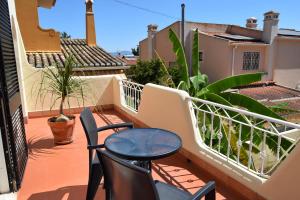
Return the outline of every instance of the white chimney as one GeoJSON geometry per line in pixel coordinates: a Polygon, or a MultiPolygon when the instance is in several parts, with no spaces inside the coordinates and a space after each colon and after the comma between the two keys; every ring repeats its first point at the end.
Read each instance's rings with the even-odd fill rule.
{"type": "Polygon", "coordinates": [[[271,11],[264,13],[264,17],[263,34],[263,38],[262,38],[264,42],[271,44],[274,40],[274,38],[278,35],[278,31],[279,13],[277,12],[271,11]]]}
{"type": "Polygon", "coordinates": [[[247,19],[246,22],[246,27],[249,28],[256,29],[257,27],[257,19],[255,17],[251,17],[247,19]]]}
{"type": "Polygon", "coordinates": [[[157,31],[158,26],[154,24],[150,24],[149,26],[148,24],[148,58],[149,60],[154,58],[155,54],[154,56],[155,42],[155,35],[157,31]]]}

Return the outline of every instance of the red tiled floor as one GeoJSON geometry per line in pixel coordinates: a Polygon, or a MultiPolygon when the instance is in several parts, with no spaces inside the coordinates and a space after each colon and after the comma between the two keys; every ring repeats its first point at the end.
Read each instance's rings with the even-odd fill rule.
{"type": "MultiPolygon", "coordinates": [[[[86,147],[86,141],[84,133],[77,114],[76,125],[74,133],[74,143],[63,146],[57,146],[53,145],[52,136],[47,123],[47,118],[42,118],[30,119],[26,126],[27,138],[29,145],[29,158],[21,189],[18,194],[18,200],[84,200],[87,186],[88,162],[88,153],[86,147]]],[[[153,173],[154,179],[170,183],[182,189],[193,193],[203,186],[210,178],[205,175],[192,164],[187,162],[186,159],[179,154],[163,159],[154,162],[153,167],[153,173]]],[[[100,117],[95,114],[98,126],[103,126],[109,123],[118,123],[123,121],[116,112],[107,112],[100,117]]],[[[241,199],[234,196],[224,189],[217,187],[217,199],[241,199]]],[[[104,190],[100,187],[95,199],[105,199],[104,190]]],[[[98,140],[103,141],[105,137],[114,131],[105,131],[98,140]]]]}

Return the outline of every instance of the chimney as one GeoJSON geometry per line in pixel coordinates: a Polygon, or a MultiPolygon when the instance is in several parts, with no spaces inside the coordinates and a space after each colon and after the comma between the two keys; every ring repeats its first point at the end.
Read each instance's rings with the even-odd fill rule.
{"type": "Polygon", "coordinates": [[[277,12],[271,11],[264,13],[264,17],[263,34],[263,38],[262,38],[264,42],[271,44],[274,40],[274,38],[278,35],[278,31],[279,13],[277,12]]]}
{"type": "Polygon", "coordinates": [[[95,25],[94,21],[93,6],[93,0],[86,0],[86,41],[87,45],[92,46],[96,46],[96,38],[95,25]]]}
{"type": "Polygon", "coordinates": [[[149,26],[148,24],[148,58],[149,60],[154,58],[155,41],[155,35],[157,31],[158,26],[154,24],[150,24],[149,26]]]}
{"type": "Polygon", "coordinates": [[[257,29],[257,19],[255,17],[251,17],[247,19],[246,22],[246,27],[249,28],[253,29],[257,29]]]}

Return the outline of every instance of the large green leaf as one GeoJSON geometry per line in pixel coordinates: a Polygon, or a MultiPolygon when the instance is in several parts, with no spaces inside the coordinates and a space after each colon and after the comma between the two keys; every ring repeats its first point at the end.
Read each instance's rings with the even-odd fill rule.
{"type": "Polygon", "coordinates": [[[196,29],[194,33],[193,43],[192,50],[192,76],[196,76],[196,75],[200,74],[199,56],[198,37],[198,29],[196,29]]]}
{"type": "Polygon", "coordinates": [[[196,93],[197,92],[199,91],[206,86],[207,82],[207,80],[206,76],[199,74],[198,75],[191,77],[190,76],[190,81],[192,85],[194,90],[192,94],[189,95],[194,96],[196,93]]]}
{"type": "Polygon", "coordinates": [[[254,73],[252,74],[245,74],[234,76],[229,77],[215,82],[207,86],[207,89],[211,92],[215,93],[219,93],[232,88],[244,85],[247,85],[254,82],[260,81],[262,76],[265,73],[254,73]]]}
{"type": "Polygon", "coordinates": [[[171,77],[171,76],[168,71],[166,66],[165,65],[165,64],[156,50],[154,50],[156,55],[158,59],[161,63],[162,69],[163,71],[166,75],[163,77],[162,78],[167,84],[173,88],[175,88],[175,84],[171,77]]]}
{"type": "Polygon", "coordinates": [[[186,83],[189,89],[190,85],[189,78],[188,67],[185,54],[184,49],[180,41],[175,32],[171,29],[169,29],[169,38],[173,45],[173,50],[176,55],[176,61],[180,70],[181,70],[181,80],[185,82],[187,82],[186,83]]]}
{"type": "Polygon", "coordinates": [[[177,89],[187,91],[185,92],[189,92],[189,87],[188,87],[186,82],[184,81],[180,81],[180,82],[177,87],[177,89]]]}
{"type": "Polygon", "coordinates": [[[232,104],[224,98],[223,97],[218,95],[219,94],[210,93],[206,93],[205,95],[201,97],[201,96],[197,98],[203,98],[204,96],[204,99],[217,103],[229,106],[232,106],[232,104]]]}
{"type": "Polygon", "coordinates": [[[273,111],[257,101],[247,96],[236,93],[226,92],[225,93],[221,93],[220,96],[221,96],[233,105],[234,105],[245,108],[250,111],[253,112],[267,116],[283,120],[285,119],[283,118],[274,112],[273,111]]]}

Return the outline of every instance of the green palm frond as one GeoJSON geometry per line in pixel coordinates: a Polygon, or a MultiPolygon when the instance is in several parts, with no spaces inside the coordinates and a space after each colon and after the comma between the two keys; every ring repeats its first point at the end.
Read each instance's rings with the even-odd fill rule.
{"type": "Polygon", "coordinates": [[[78,77],[73,77],[73,69],[75,65],[73,56],[67,57],[62,67],[57,64],[53,67],[47,67],[42,71],[41,76],[41,80],[39,84],[38,93],[38,99],[40,99],[42,104],[44,104],[45,97],[46,99],[49,94],[51,95],[50,102],[51,100],[50,106],[50,110],[54,107],[59,100],[60,102],[60,113],[63,114],[63,105],[66,99],[69,106],[70,106],[70,98],[75,98],[77,101],[80,100],[84,103],[85,96],[83,87],[86,87],[86,83],[78,77]]]}

